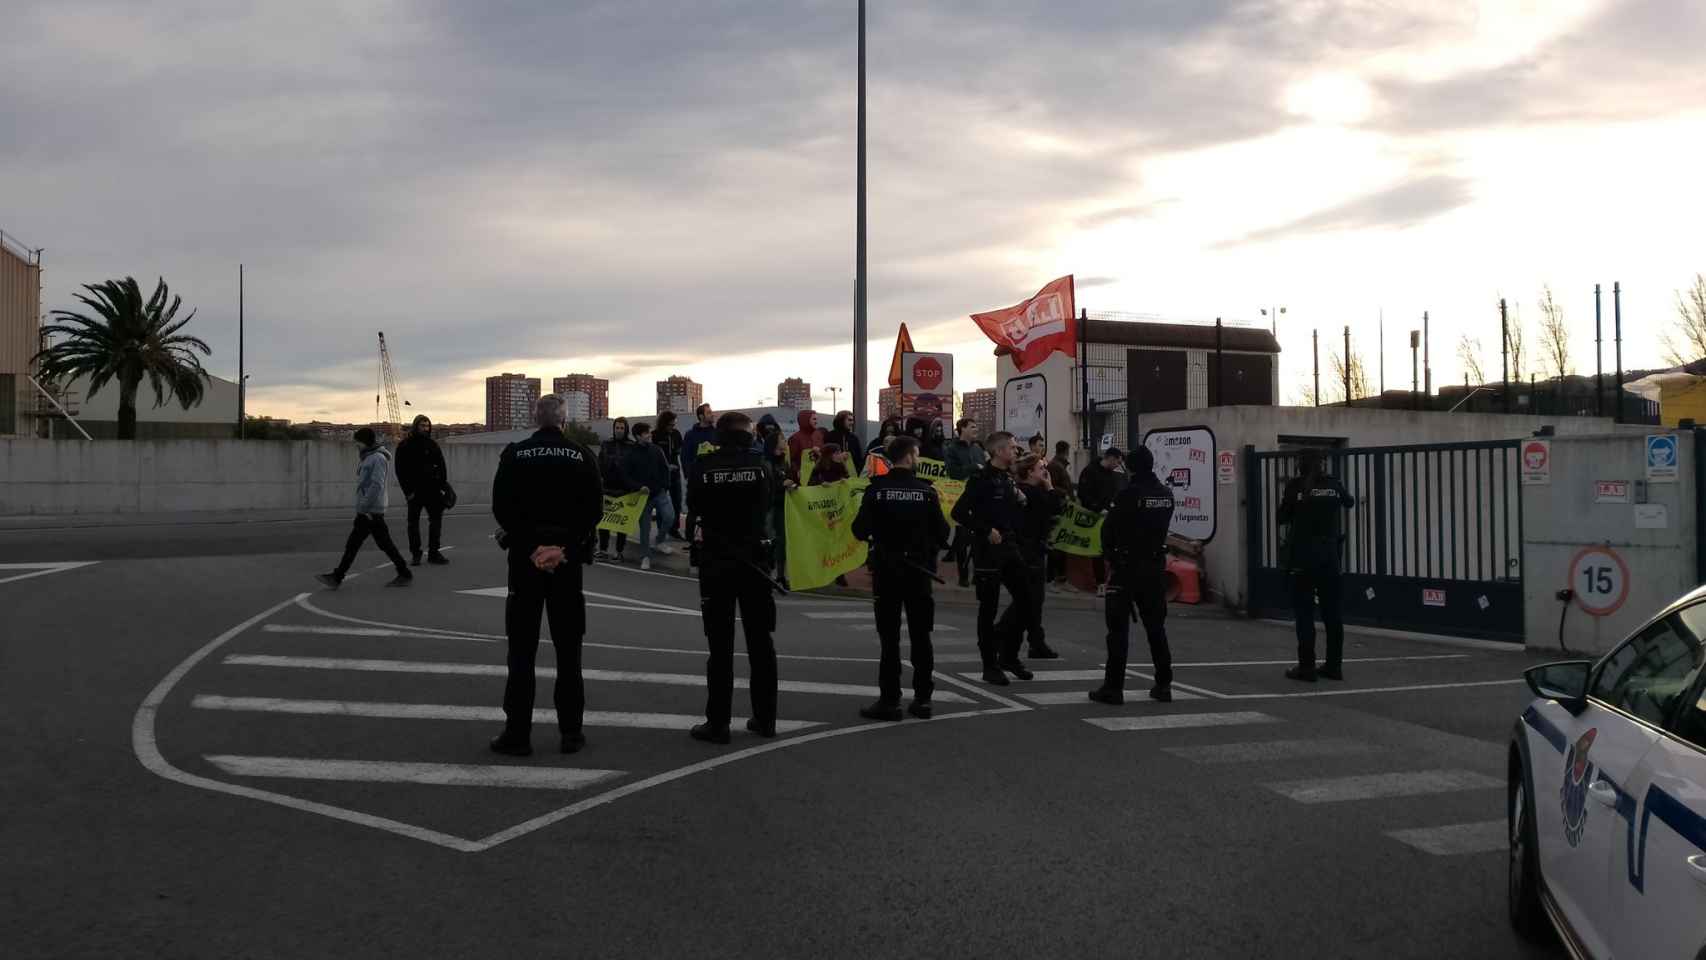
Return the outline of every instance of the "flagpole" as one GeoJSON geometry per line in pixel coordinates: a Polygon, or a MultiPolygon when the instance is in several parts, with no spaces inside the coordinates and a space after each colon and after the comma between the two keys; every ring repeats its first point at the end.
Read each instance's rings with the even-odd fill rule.
{"type": "Polygon", "coordinates": [[[858,0],[857,93],[856,255],[856,268],[854,297],[853,366],[852,402],[856,424],[864,431],[869,414],[867,356],[867,301],[866,278],[867,253],[866,240],[866,131],[865,82],[865,1],[858,0]]]}

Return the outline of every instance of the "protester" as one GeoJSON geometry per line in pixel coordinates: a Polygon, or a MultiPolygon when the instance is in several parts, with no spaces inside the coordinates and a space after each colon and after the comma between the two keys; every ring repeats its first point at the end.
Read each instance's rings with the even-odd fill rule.
{"type": "MultiPolygon", "coordinates": [[[[759,420],[757,436],[754,441],[754,449],[781,482],[783,491],[798,486],[790,477],[789,446],[783,438],[779,422],[771,414],[765,414],[759,420]]],[[[782,496],[773,497],[769,515],[770,539],[774,548],[775,562],[781,584],[787,586],[785,513],[782,496]]]]}
{"type": "Polygon", "coordinates": [[[927,437],[921,450],[921,455],[929,459],[940,461],[945,457],[947,441],[944,423],[941,419],[931,420],[927,437]]]}
{"type": "Polygon", "coordinates": [[[658,535],[661,541],[666,534],[679,540],[683,538],[678,527],[682,514],[684,495],[683,463],[681,457],[683,450],[684,438],[676,426],[678,416],[672,411],[666,411],[659,415],[657,426],[653,433],[653,441],[663,453],[670,468],[670,479],[668,490],[672,508],[672,520],[667,529],[658,535]]]}
{"type": "MultiPolygon", "coordinates": [[[[629,450],[633,445],[626,417],[617,417],[612,424],[612,438],[600,445],[599,464],[605,495],[619,497],[638,491],[642,485],[630,478],[627,473],[629,450]]],[[[616,551],[614,555],[609,552],[610,530],[600,529],[596,560],[603,561],[626,562],[625,551],[628,535],[619,531],[616,535],[616,551]]]]}
{"type": "MultiPolygon", "coordinates": [[[[1126,477],[1120,470],[1123,460],[1122,452],[1114,446],[1104,451],[1100,459],[1089,463],[1079,476],[1077,487],[1077,500],[1087,509],[1105,513],[1111,508],[1116,497],[1125,485],[1126,477]]],[[[1098,585],[1098,595],[1104,595],[1106,584],[1106,566],[1103,557],[1095,557],[1093,561],[1094,576],[1098,585]]]]}
{"type": "Polygon", "coordinates": [[[818,427],[816,411],[805,410],[797,414],[798,429],[788,440],[788,478],[797,485],[801,482],[800,471],[807,451],[816,451],[821,449],[825,441],[825,431],[818,427]]]}
{"type": "MultiPolygon", "coordinates": [[[[950,479],[966,481],[981,469],[987,460],[987,453],[977,439],[979,428],[977,422],[964,417],[956,425],[956,439],[948,445],[944,454],[945,468],[950,479]]],[[[970,587],[972,542],[967,529],[961,526],[954,530],[951,554],[956,564],[959,587],[970,587]]]]}
{"type": "Polygon", "coordinates": [[[1023,610],[1017,603],[1008,607],[996,632],[1003,634],[1025,634],[1029,655],[1032,659],[1058,659],[1060,655],[1046,644],[1042,613],[1047,573],[1048,543],[1056,521],[1066,508],[1066,495],[1053,489],[1045,461],[1032,452],[1022,457],[1013,465],[1012,472],[1022,496],[1023,520],[1016,533],[1020,555],[1026,569],[1030,603],[1023,610]],[[1028,613],[1028,620],[1018,621],[1019,616],[1028,613]]]}
{"type": "MultiPolygon", "coordinates": [[[[1060,491],[1070,498],[1075,497],[1075,488],[1071,476],[1070,444],[1064,440],[1055,443],[1055,456],[1047,464],[1052,484],[1056,490],[1060,491]]],[[[1051,582],[1058,585],[1066,584],[1067,555],[1059,551],[1052,551],[1049,560],[1051,582]]]]}
{"type": "Polygon", "coordinates": [[[385,585],[391,587],[405,587],[412,583],[413,576],[391,537],[384,516],[387,505],[391,463],[390,453],[381,444],[370,427],[362,427],[354,432],[353,438],[360,446],[360,462],[358,467],[354,522],[341,561],[332,572],[317,575],[316,579],[325,586],[334,590],[341,586],[361,546],[369,536],[391,561],[397,572],[396,577],[385,585]]]}
{"type": "Polygon", "coordinates": [[[395,465],[397,481],[407,500],[407,534],[412,567],[422,563],[421,513],[424,509],[428,516],[428,562],[437,565],[449,564],[441,549],[442,521],[446,507],[447,469],[443,452],[432,436],[432,423],[426,415],[419,415],[414,419],[409,434],[398,446],[395,465]]]}
{"type": "Polygon", "coordinates": [[[826,443],[822,448],[820,457],[811,474],[808,486],[822,485],[849,479],[852,475],[852,466],[851,459],[845,450],[835,443],[826,443]]]}
{"type": "Polygon", "coordinates": [[[894,437],[902,434],[902,418],[891,416],[883,420],[880,426],[878,437],[871,442],[865,451],[869,454],[885,455],[887,444],[894,437]]]}
{"type": "Polygon", "coordinates": [[[834,417],[831,428],[824,438],[825,445],[833,443],[849,455],[849,465],[854,475],[862,473],[862,462],[865,449],[861,439],[856,432],[855,418],[851,411],[840,411],[834,417]]]}
{"type": "Polygon", "coordinates": [[[1035,434],[1028,440],[1028,450],[1030,455],[1035,457],[1042,461],[1047,461],[1047,446],[1044,437],[1040,434],[1035,434]]]}
{"type": "Polygon", "coordinates": [[[657,540],[662,541],[665,531],[674,527],[675,517],[669,493],[670,471],[661,448],[655,441],[650,425],[642,422],[635,425],[633,431],[635,442],[629,446],[626,472],[630,482],[639,483],[642,490],[648,491],[648,498],[639,515],[640,570],[651,570],[651,556],[654,551],[665,556],[673,553],[673,549],[661,543],[653,544],[653,519],[655,515],[657,540]]]}
{"type": "Polygon", "coordinates": [[[681,453],[681,462],[684,478],[690,479],[694,463],[698,457],[709,454],[716,449],[716,419],[712,406],[707,403],[696,408],[696,422],[687,432],[684,438],[681,453]]]}

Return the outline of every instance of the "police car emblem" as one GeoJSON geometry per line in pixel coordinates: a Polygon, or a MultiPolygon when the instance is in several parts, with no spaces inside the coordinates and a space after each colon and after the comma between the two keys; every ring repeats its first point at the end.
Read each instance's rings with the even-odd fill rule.
{"type": "Polygon", "coordinates": [[[1597,735],[1597,728],[1590,728],[1571,747],[1566,756],[1563,781],[1560,793],[1566,840],[1572,848],[1578,846],[1584,832],[1587,810],[1587,788],[1592,779],[1593,765],[1589,762],[1588,755],[1597,735]]]}

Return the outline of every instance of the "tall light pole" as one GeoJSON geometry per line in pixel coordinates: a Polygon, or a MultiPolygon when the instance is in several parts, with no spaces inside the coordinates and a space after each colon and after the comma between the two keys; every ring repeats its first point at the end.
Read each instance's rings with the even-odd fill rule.
{"type": "Polygon", "coordinates": [[[835,386],[830,386],[826,388],[832,394],[832,404],[839,412],[839,393],[842,388],[835,386]]]}
{"type": "Polygon", "coordinates": [[[238,425],[239,439],[246,439],[246,384],[244,344],[244,265],[239,263],[239,364],[238,425]]]}
{"type": "Polygon", "coordinates": [[[865,90],[865,1],[858,1],[857,82],[857,148],[856,201],[856,264],[854,304],[852,405],[858,430],[864,431],[868,408],[866,259],[866,153],[865,90]]]}
{"type": "Polygon", "coordinates": [[[1261,309],[1262,315],[1270,318],[1271,322],[1271,331],[1277,338],[1277,316],[1287,313],[1287,308],[1282,306],[1261,309]]]}

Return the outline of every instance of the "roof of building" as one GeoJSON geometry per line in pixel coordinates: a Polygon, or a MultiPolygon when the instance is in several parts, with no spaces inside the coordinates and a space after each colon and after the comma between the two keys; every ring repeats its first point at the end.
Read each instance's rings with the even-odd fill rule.
{"type": "MultiPolygon", "coordinates": [[[[1217,327],[1213,325],[1136,321],[1138,322],[1102,320],[1091,317],[1084,321],[1086,338],[1090,343],[1211,350],[1216,349],[1217,327]]],[[[1279,353],[1281,349],[1277,340],[1270,331],[1258,328],[1224,325],[1218,328],[1222,348],[1229,351],[1279,353]]]]}

